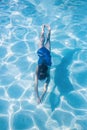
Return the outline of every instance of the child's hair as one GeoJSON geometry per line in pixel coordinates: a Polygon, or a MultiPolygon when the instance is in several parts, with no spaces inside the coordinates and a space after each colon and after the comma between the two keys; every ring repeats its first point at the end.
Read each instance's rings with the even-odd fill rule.
{"type": "Polygon", "coordinates": [[[42,64],[38,66],[38,79],[41,80],[45,79],[47,76],[48,66],[43,63],[42,64]]]}

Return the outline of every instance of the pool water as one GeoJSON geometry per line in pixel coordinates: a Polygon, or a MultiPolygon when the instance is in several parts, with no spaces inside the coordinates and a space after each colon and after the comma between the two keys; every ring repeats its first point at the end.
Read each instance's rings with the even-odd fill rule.
{"type": "MultiPolygon", "coordinates": [[[[87,10],[87,0],[41,0],[0,0],[0,130],[87,130],[87,10]],[[39,38],[42,24],[49,24],[51,27],[51,53],[52,59],[51,74],[51,78],[49,86],[46,94],[42,103],[38,105],[34,89],[34,80],[35,70],[37,63],[38,57],[36,53],[38,49],[39,38]]],[[[41,93],[43,90],[43,83],[39,83],[39,92],[41,93]]]]}

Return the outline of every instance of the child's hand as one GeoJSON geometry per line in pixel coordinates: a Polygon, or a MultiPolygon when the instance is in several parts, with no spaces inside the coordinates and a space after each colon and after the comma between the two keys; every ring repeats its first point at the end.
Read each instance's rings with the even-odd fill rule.
{"type": "Polygon", "coordinates": [[[38,98],[38,104],[42,103],[41,102],[40,98],[38,98]]]}
{"type": "Polygon", "coordinates": [[[51,30],[51,29],[50,25],[46,25],[46,27],[47,27],[50,32],[51,30]]]}

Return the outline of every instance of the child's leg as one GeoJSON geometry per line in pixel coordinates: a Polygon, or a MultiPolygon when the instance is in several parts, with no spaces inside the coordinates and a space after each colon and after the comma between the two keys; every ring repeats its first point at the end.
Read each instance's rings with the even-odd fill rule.
{"type": "Polygon", "coordinates": [[[45,39],[44,35],[44,31],[45,25],[43,25],[42,28],[40,40],[39,47],[40,48],[44,46],[45,39]]]}
{"type": "Polygon", "coordinates": [[[50,26],[47,25],[48,31],[47,40],[45,46],[50,52],[51,49],[50,39],[51,31],[50,26]]]}

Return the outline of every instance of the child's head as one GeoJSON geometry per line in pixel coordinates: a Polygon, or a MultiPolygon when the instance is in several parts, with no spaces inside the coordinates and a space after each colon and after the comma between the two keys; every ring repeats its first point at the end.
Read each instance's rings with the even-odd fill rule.
{"type": "Polygon", "coordinates": [[[45,79],[47,76],[48,66],[43,63],[44,64],[39,65],[38,68],[38,79],[41,80],[45,79]]]}

